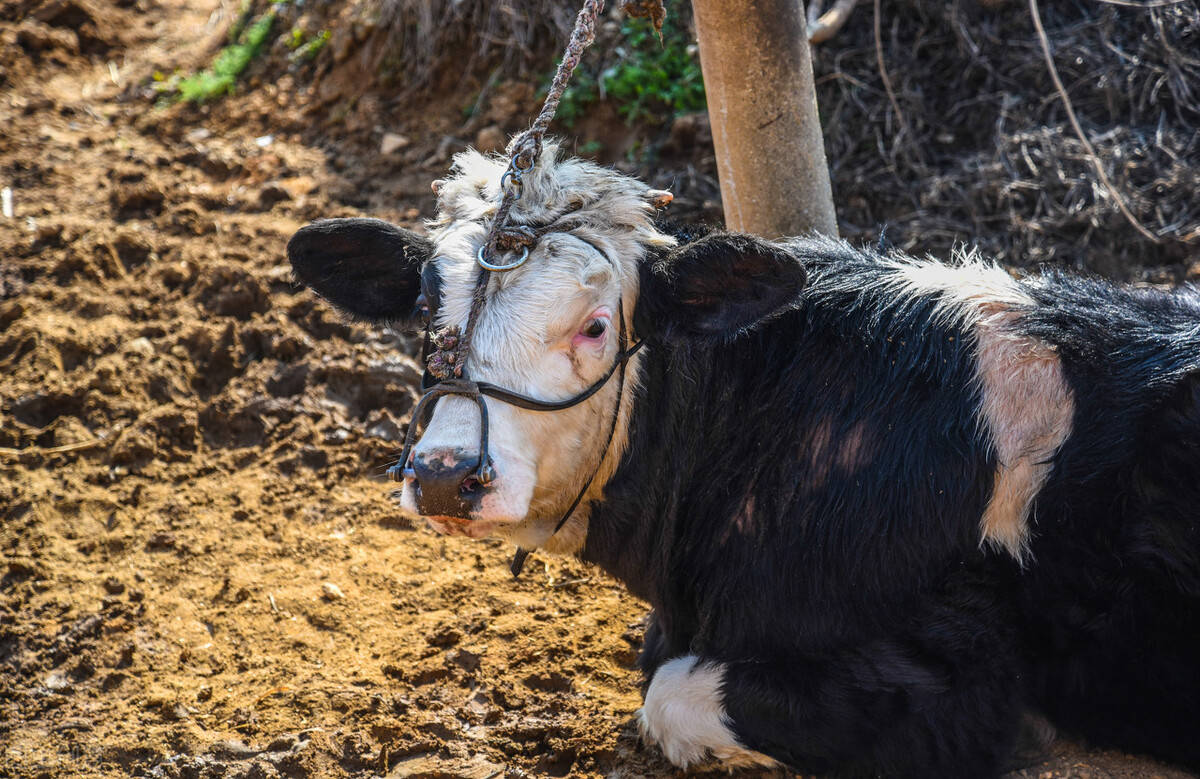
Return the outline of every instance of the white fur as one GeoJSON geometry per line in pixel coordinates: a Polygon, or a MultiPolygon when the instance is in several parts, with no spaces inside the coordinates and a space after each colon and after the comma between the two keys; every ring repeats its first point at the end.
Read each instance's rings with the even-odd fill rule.
{"type": "MultiPolygon", "coordinates": [[[[532,173],[525,175],[520,198],[513,209],[509,224],[545,225],[577,205],[563,220],[564,230],[544,234],[521,269],[491,275],[487,300],[475,331],[467,363],[468,376],[547,401],[566,399],[586,389],[612,366],[618,352],[618,302],[623,300],[627,331],[632,338],[632,314],[638,291],[638,263],[650,245],[671,245],[674,240],[653,229],[653,205],[644,184],[608,169],[577,159],[557,160],[557,148],[548,144],[532,173]],[[607,306],[614,319],[601,348],[573,347],[571,339],[594,310],[607,306]]],[[[554,524],[600,461],[619,387],[615,374],[603,389],[583,404],[558,412],[528,411],[488,398],[490,450],[498,474],[473,518],[480,528],[494,529],[524,548],[544,546],[551,551],[572,552],[580,548],[586,535],[586,499],[566,527],[551,538],[554,524]]],[[[439,216],[429,224],[435,248],[434,262],[443,286],[437,326],[465,325],[479,268],[474,257],[497,207],[506,160],[469,151],[455,157],[453,175],[438,186],[439,216]]],[[[415,450],[421,454],[455,448],[473,452],[479,445],[479,414],[474,402],[449,396],[439,401],[415,450]]],[[[630,362],[615,436],[588,497],[597,497],[625,450],[632,399],[639,371],[637,356],[630,362]]],[[[405,509],[416,510],[411,487],[406,484],[400,503],[405,509]]],[[[446,533],[447,522],[433,526],[446,533]]]]}
{"type": "Polygon", "coordinates": [[[755,765],[772,767],[776,762],[765,755],[747,749],[738,741],[729,724],[721,699],[724,670],[723,664],[702,661],[693,654],[666,661],[658,668],[648,689],[643,707],[637,714],[640,731],[645,742],[658,746],[671,763],[683,769],[709,759],[721,761],[728,767],[755,765]]]}
{"type": "Polygon", "coordinates": [[[1030,507],[1051,472],[1050,460],[1071,433],[1075,403],[1054,346],[1021,334],[1015,326],[1021,313],[1035,304],[1020,284],[1001,268],[966,253],[951,265],[933,261],[896,262],[896,281],[906,294],[939,295],[944,316],[962,321],[976,336],[976,377],[982,392],[981,425],[988,431],[998,460],[992,498],[981,519],[981,541],[998,545],[1021,561],[1028,548],[1030,507]]]}

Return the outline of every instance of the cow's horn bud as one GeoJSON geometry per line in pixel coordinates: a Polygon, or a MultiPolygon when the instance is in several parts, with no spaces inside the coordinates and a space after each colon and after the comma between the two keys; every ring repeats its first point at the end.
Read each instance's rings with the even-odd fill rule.
{"type": "Polygon", "coordinates": [[[645,198],[650,205],[657,210],[663,209],[673,201],[674,195],[670,191],[650,189],[645,194],[645,198]]]}

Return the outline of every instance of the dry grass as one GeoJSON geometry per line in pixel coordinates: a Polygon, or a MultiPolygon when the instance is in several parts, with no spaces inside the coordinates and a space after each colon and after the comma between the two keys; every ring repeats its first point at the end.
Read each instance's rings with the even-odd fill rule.
{"type": "Polygon", "coordinates": [[[854,19],[833,43],[817,50],[819,93],[843,231],[867,238],[886,222],[890,239],[910,249],[941,250],[956,241],[971,241],[1018,267],[1050,262],[1124,276],[1143,266],[1174,266],[1176,276],[1188,260],[1200,259],[1200,201],[1194,196],[1200,177],[1200,60],[1200,3],[1190,0],[1144,9],[1085,0],[1063,0],[1043,4],[1042,14],[1056,65],[1082,126],[1109,178],[1135,217],[1160,239],[1157,244],[1138,233],[1092,168],[1092,157],[1073,129],[1049,74],[1027,5],[1011,0],[978,5],[958,0],[884,0],[877,46],[870,16],[854,19]],[[885,62],[896,99],[890,102],[879,73],[878,60],[885,62]]]}
{"type": "Polygon", "coordinates": [[[442,76],[489,73],[489,83],[500,77],[526,76],[544,74],[552,69],[554,57],[568,37],[578,8],[574,4],[541,0],[377,0],[379,26],[387,31],[386,45],[399,85],[407,95],[444,82],[442,76]]]}
{"type": "MultiPolygon", "coordinates": [[[[1076,133],[1050,74],[1028,5],[1022,0],[883,0],[860,7],[836,38],[813,49],[819,99],[842,235],[874,242],[885,226],[887,239],[906,250],[944,254],[957,242],[969,242],[1012,266],[1055,264],[1117,276],[1169,281],[1200,274],[1200,0],[1058,0],[1041,3],[1041,16],[1057,70],[1083,133],[1076,133]],[[1114,191],[1124,201],[1132,219],[1123,216],[1114,191]],[[1103,184],[1097,162],[1112,184],[1103,184]],[[1136,222],[1158,239],[1139,233],[1136,222]]],[[[411,117],[434,97],[437,110],[483,108],[507,79],[536,86],[550,73],[570,28],[577,4],[543,0],[358,0],[357,18],[368,18],[381,73],[370,86],[349,78],[349,88],[376,94],[386,111],[411,117]]],[[[675,189],[683,216],[714,212],[700,204],[718,197],[712,153],[702,132],[697,143],[668,139],[668,128],[641,123],[626,133],[594,105],[576,126],[555,128],[578,148],[598,147],[623,133],[636,154],[610,158],[659,186],[675,189]]],[[[615,62],[623,41],[615,24],[604,26],[582,69],[595,75],[615,62]]],[[[681,0],[667,4],[668,24],[687,24],[690,8],[681,0]]],[[[526,120],[521,107],[501,122],[507,132],[519,131],[526,120]]],[[[462,125],[454,142],[471,140],[476,127],[462,125]]],[[[336,4],[308,8],[318,14],[336,4]]]]}

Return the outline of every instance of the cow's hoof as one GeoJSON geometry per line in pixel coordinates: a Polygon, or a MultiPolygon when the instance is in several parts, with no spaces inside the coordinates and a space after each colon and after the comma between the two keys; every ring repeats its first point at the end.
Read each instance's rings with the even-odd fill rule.
{"type": "Polygon", "coordinates": [[[752,765],[769,766],[777,764],[771,758],[747,749],[739,743],[726,718],[720,694],[724,671],[722,664],[701,661],[693,654],[665,662],[657,669],[646,695],[643,707],[637,713],[639,728],[644,741],[659,747],[668,761],[682,769],[712,759],[731,767],[752,765]]]}

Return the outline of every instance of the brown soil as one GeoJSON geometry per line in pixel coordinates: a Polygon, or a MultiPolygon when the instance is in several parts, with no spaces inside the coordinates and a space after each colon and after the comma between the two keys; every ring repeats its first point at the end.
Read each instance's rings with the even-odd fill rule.
{"type": "MultiPolygon", "coordinates": [[[[640,700],[635,662],[646,607],[601,573],[575,561],[536,556],[519,582],[508,575],[504,546],[440,537],[397,516],[381,471],[395,451],[414,397],[413,343],[395,333],[349,324],[291,283],[283,252],[288,235],[311,218],[366,212],[412,225],[427,204],[427,173],[357,168],[337,153],[301,142],[308,118],[279,85],[268,85],[215,109],[153,109],[129,87],[166,59],[183,67],[204,61],[222,32],[217,2],[54,0],[0,7],[0,186],[13,189],[15,216],[0,225],[0,776],[300,777],[674,776],[676,772],[638,742],[632,718],[640,700]]],[[[1185,777],[1184,773],[1130,757],[1058,745],[1018,777],[1185,777]]]]}

